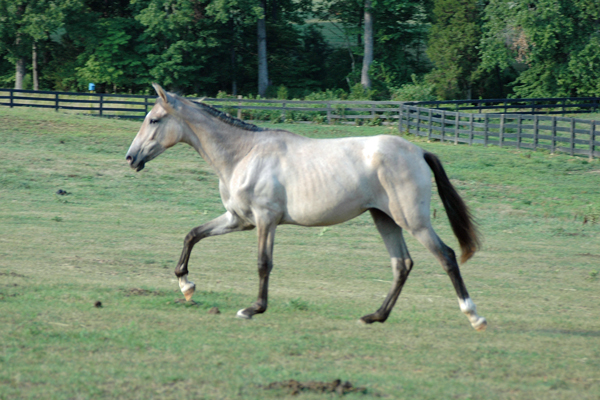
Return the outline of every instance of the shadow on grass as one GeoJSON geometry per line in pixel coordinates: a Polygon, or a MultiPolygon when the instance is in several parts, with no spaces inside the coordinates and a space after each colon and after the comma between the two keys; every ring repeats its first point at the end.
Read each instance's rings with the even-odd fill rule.
{"type": "Polygon", "coordinates": [[[552,335],[550,336],[561,335],[577,336],[586,337],[600,337],[600,331],[589,331],[575,330],[553,329],[544,329],[540,330],[535,330],[534,332],[545,335],[552,335]]]}

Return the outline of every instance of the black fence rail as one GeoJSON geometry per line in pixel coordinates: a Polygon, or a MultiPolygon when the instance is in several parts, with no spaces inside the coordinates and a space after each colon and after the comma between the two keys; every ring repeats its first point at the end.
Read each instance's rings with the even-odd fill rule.
{"type": "MultiPolygon", "coordinates": [[[[369,101],[306,101],[202,98],[202,101],[242,119],[274,121],[278,122],[291,121],[308,121],[332,123],[336,121],[347,122],[362,120],[385,122],[389,123],[398,119],[398,112],[401,102],[369,101]]],[[[108,117],[143,119],[154,103],[156,95],[126,95],[60,92],[5,89],[0,89],[0,105],[12,107],[33,107],[68,111],[108,117]]],[[[196,98],[188,98],[193,101],[201,100],[196,98]]]]}
{"type": "MultiPolygon", "coordinates": [[[[563,152],[573,155],[586,155],[591,158],[600,157],[598,133],[600,122],[566,117],[557,117],[556,113],[568,113],[591,112],[598,109],[600,98],[526,99],[475,100],[464,100],[448,102],[432,102],[408,103],[389,101],[309,101],[205,98],[201,100],[243,120],[258,120],[275,122],[298,121],[353,123],[388,124],[399,122],[399,130],[430,138],[461,143],[506,146],[533,149],[547,149],[551,152],[563,152]],[[503,114],[497,112],[512,111],[503,114]],[[469,112],[462,113],[455,109],[469,112]]],[[[0,106],[19,107],[36,107],[108,117],[143,119],[155,103],[156,95],[127,95],[0,89],[0,106]]],[[[189,98],[195,102],[201,99],[189,98]]]]}
{"type": "MultiPolygon", "coordinates": [[[[401,105],[431,108],[450,111],[484,112],[512,114],[572,114],[597,111],[600,106],[600,98],[587,97],[582,98],[495,99],[417,102],[379,101],[311,101],[217,98],[206,98],[202,100],[241,119],[280,121],[288,120],[293,121],[369,123],[394,123],[399,117],[401,105]]],[[[0,89],[0,105],[15,107],[37,107],[85,113],[101,116],[140,119],[144,117],[154,103],[156,95],[127,95],[0,89]]]]}
{"type": "Polygon", "coordinates": [[[586,155],[590,158],[600,157],[600,121],[544,115],[506,114],[478,113],[465,113],[403,105],[400,110],[399,131],[405,132],[445,142],[491,145],[496,145],[500,147],[511,146],[516,148],[533,149],[548,149],[551,153],[560,152],[567,153],[571,155],[586,155]]]}
{"type": "Polygon", "coordinates": [[[415,106],[428,108],[443,109],[450,111],[475,111],[481,113],[488,111],[495,113],[514,114],[563,114],[590,113],[598,110],[600,106],[600,98],[596,97],[579,97],[577,98],[538,98],[516,99],[491,99],[469,100],[437,101],[407,102],[404,104],[415,106]]]}

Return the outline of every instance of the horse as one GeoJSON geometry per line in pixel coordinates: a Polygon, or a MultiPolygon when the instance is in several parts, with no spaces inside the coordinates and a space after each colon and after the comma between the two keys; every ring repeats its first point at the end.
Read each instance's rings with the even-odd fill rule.
{"type": "Polygon", "coordinates": [[[267,310],[269,278],[273,265],[274,236],[278,225],[291,224],[308,227],[329,226],[345,222],[369,211],[391,259],[393,278],[392,286],[379,309],[360,318],[360,322],[368,324],[387,320],[414,265],[402,234],[404,229],[432,253],[449,276],[458,297],[459,307],[476,330],[483,331],[487,325],[486,319],[478,315],[461,276],[455,252],[440,239],[433,229],[430,218],[430,207],[433,173],[439,194],[462,252],[461,264],[470,259],[480,246],[477,227],[471,212],[453,186],[437,156],[398,136],[388,135],[326,139],[312,139],[283,130],[262,128],[235,118],[200,101],[196,102],[166,91],[157,84],[153,84],[158,96],[126,154],[126,160],[134,171],[141,171],[146,164],[177,143],[182,142],[192,146],[214,170],[219,180],[219,189],[225,213],[210,221],[194,228],[186,235],[181,255],[174,271],[183,295],[190,302],[196,286],[188,278],[188,263],[192,249],[201,240],[211,236],[256,229],[258,238],[258,267],[259,285],[257,302],[237,312],[237,317],[248,319],[267,310]]]}

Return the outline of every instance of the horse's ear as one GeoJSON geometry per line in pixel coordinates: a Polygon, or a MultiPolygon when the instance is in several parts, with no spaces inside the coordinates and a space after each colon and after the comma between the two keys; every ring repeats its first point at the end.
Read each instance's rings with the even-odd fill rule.
{"type": "Polygon", "coordinates": [[[161,86],[156,83],[154,83],[152,84],[157,93],[165,103],[169,103],[169,99],[167,94],[161,86]]]}

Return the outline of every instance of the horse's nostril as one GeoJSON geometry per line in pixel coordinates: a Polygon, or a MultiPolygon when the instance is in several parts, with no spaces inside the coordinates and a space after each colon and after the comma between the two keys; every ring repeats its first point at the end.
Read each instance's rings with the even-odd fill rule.
{"type": "Polygon", "coordinates": [[[131,164],[133,160],[132,156],[128,155],[126,157],[126,161],[130,164],[131,164]]]}

